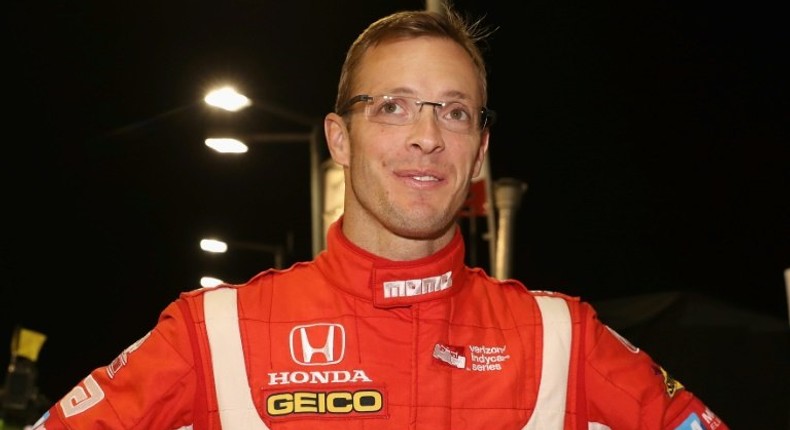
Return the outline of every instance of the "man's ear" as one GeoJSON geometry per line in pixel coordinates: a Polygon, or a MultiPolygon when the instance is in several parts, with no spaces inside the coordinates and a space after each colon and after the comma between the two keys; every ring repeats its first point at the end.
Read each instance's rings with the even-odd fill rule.
{"type": "Polygon", "coordinates": [[[486,128],[482,133],[480,146],[478,150],[474,164],[472,178],[476,178],[481,174],[488,147],[489,145],[490,129],[486,128]]]}
{"type": "Polygon", "coordinates": [[[350,152],[348,130],[343,117],[334,113],[328,113],[324,120],[324,130],[328,148],[332,158],[336,163],[344,167],[348,167],[350,163],[350,152]]]}

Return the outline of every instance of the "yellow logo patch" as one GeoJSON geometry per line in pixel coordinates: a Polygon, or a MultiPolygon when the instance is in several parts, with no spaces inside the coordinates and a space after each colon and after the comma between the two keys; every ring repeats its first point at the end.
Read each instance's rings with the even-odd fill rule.
{"type": "Polygon", "coordinates": [[[383,395],[380,391],[368,389],[354,391],[348,390],[327,391],[305,390],[278,392],[270,394],[266,397],[266,411],[270,416],[276,417],[315,415],[330,416],[347,416],[351,414],[376,414],[384,409],[384,400],[383,395]]]}
{"type": "Polygon", "coordinates": [[[658,367],[663,377],[664,382],[667,394],[671,398],[680,390],[684,389],[683,384],[676,380],[667,372],[661,367],[658,367]]]}

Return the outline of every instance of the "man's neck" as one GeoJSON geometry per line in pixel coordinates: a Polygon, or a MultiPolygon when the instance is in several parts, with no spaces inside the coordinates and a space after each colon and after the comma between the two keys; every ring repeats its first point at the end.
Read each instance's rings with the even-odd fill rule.
{"type": "Polygon", "coordinates": [[[377,220],[361,217],[348,213],[343,215],[342,231],[348,240],[366,251],[383,258],[395,261],[406,261],[415,260],[435,254],[449,244],[455,233],[454,223],[436,237],[426,238],[412,238],[399,235],[380,224],[377,220]]]}

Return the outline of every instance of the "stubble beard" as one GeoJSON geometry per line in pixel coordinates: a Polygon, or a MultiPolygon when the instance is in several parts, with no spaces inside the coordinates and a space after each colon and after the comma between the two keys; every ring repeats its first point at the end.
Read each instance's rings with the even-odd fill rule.
{"type": "Polygon", "coordinates": [[[368,208],[385,228],[397,235],[405,238],[417,240],[430,240],[438,238],[445,234],[453,224],[457,210],[441,210],[426,204],[400,204],[387,199],[386,194],[377,197],[374,203],[375,208],[368,208]]]}

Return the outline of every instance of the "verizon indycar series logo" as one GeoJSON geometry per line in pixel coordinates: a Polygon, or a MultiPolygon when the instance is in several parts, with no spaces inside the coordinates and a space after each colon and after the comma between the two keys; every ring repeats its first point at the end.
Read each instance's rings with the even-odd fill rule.
{"type": "Polygon", "coordinates": [[[445,364],[455,368],[480,372],[497,371],[503,370],[505,363],[512,357],[507,352],[507,345],[498,346],[482,345],[469,345],[465,348],[460,346],[445,345],[436,343],[432,355],[435,359],[445,364]],[[465,354],[465,349],[468,354],[465,354]]]}

